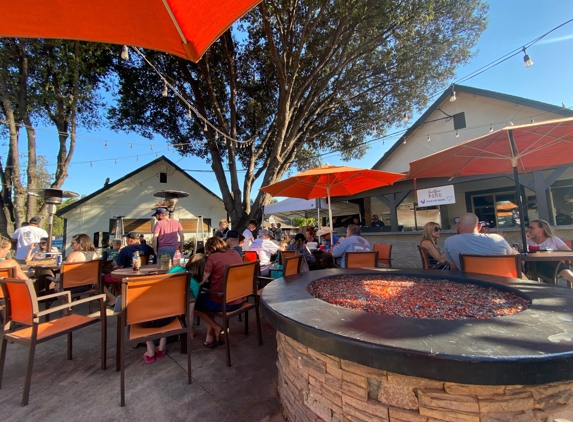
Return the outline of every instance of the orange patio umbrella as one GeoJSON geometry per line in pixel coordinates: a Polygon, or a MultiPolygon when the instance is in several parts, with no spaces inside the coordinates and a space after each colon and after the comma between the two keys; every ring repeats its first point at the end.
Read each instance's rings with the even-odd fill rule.
{"type": "Polygon", "coordinates": [[[330,226],[333,231],[331,203],[331,197],[342,196],[350,196],[368,190],[392,184],[398,180],[405,178],[403,174],[343,166],[337,166],[325,165],[325,166],[308,170],[271,185],[265,186],[261,190],[274,196],[279,196],[310,199],[327,197],[328,201],[330,226]]]}
{"type": "Polygon", "coordinates": [[[410,170],[406,179],[441,177],[451,177],[490,174],[502,174],[513,173],[516,187],[523,244],[526,248],[526,240],[524,216],[518,173],[527,173],[573,163],[573,118],[566,118],[516,126],[509,126],[481,137],[467,141],[410,163],[410,170]]]}
{"type": "Polygon", "coordinates": [[[235,22],[262,0],[255,0],[64,0],[0,0],[0,37],[47,38],[59,38],[125,45],[132,45],[165,52],[197,62],[212,44],[235,22]]]}

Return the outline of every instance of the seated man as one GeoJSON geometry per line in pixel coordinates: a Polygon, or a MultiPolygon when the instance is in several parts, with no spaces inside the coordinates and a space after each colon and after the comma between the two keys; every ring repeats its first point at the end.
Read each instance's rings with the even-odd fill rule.
{"type": "Polygon", "coordinates": [[[271,256],[277,253],[278,250],[283,250],[280,246],[271,240],[273,237],[273,233],[269,230],[263,229],[259,231],[259,238],[255,239],[251,245],[250,251],[256,251],[259,257],[260,265],[260,274],[263,276],[269,276],[269,269],[271,265],[271,256]]]}
{"type": "Polygon", "coordinates": [[[240,235],[237,231],[233,230],[228,230],[223,238],[226,242],[228,249],[232,249],[236,251],[242,256],[244,255],[244,252],[239,244],[239,241],[240,235]]]}
{"type": "Polygon", "coordinates": [[[361,231],[360,227],[354,224],[350,224],[347,228],[347,237],[340,240],[332,249],[332,255],[338,259],[340,267],[345,268],[345,256],[346,252],[370,251],[370,246],[368,241],[361,237],[361,231]]]}
{"type": "Polygon", "coordinates": [[[459,270],[460,266],[460,262],[459,253],[471,254],[496,255],[508,255],[518,253],[505,240],[502,236],[495,234],[487,234],[479,233],[480,226],[478,217],[472,213],[468,213],[461,216],[456,226],[459,234],[450,237],[445,240],[444,249],[447,261],[450,263],[452,270],[459,270]]]}
{"type": "Polygon", "coordinates": [[[330,227],[326,226],[319,229],[316,233],[320,238],[321,236],[321,241],[325,241],[326,245],[331,246],[338,243],[339,239],[336,235],[332,235],[330,227]]]}

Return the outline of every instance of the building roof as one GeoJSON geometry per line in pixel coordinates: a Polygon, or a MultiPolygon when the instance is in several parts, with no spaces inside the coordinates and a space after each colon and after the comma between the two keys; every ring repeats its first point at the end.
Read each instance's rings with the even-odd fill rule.
{"type": "MultiPolygon", "coordinates": [[[[461,92],[519,105],[557,114],[566,117],[573,117],[573,111],[563,107],[520,97],[501,93],[482,89],[459,85],[455,85],[455,90],[458,94],[461,92]]],[[[431,114],[438,109],[444,101],[448,101],[451,94],[451,89],[447,88],[440,96],[408,129],[385,153],[371,168],[378,169],[403,143],[404,139],[409,137],[415,131],[424,124],[431,114]]]]}
{"type": "Polygon", "coordinates": [[[170,165],[189,179],[198,186],[220,201],[223,202],[221,198],[215,194],[202,184],[166,157],[162,155],[154,160],[143,166],[129,173],[112,183],[106,185],[98,190],[70,205],[60,209],[56,213],[57,216],[61,216],[92,199],[102,193],[116,186],[140,172],[162,161],[163,161],[170,165]]]}

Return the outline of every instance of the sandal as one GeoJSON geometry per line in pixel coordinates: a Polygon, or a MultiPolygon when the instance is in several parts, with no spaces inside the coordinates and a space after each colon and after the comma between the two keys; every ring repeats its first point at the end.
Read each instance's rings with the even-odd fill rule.
{"type": "Polygon", "coordinates": [[[156,349],[155,356],[155,360],[159,360],[163,358],[164,357],[166,353],[166,349],[162,351],[158,349],[156,349]]]}
{"type": "Polygon", "coordinates": [[[155,356],[151,357],[148,356],[144,354],[143,357],[144,360],[146,364],[150,364],[154,362],[155,362],[156,358],[155,356]]]}
{"type": "Polygon", "coordinates": [[[209,343],[205,342],[203,344],[204,347],[209,348],[214,348],[225,344],[224,340],[219,340],[217,341],[216,339],[212,341],[214,342],[209,343]]]}

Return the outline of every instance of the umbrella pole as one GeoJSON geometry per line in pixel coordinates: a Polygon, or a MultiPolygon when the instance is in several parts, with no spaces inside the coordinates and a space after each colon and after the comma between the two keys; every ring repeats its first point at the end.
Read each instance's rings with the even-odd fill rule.
{"type": "Polygon", "coordinates": [[[527,254],[528,250],[525,223],[525,213],[523,207],[523,203],[521,193],[521,188],[519,180],[519,175],[517,165],[517,159],[515,156],[515,152],[516,150],[512,130],[508,130],[508,134],[510,142],[510,146],[512,151],[512,162],[516,191],[520,221],[521,236],[522,238],[523,252],[527,254]]]}
{"type": "Polygon", "coordinates": [[[331,242],[331,247],[334,246],[334,241],[333,243],[334,237],[333,226],[332,215],[331,204],[330,191],[330,187],[328,187],[327,190],[328,207],[329,211],[329,221],[330,227],[331,239],[330,244],[331,242]]]}

